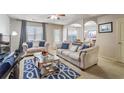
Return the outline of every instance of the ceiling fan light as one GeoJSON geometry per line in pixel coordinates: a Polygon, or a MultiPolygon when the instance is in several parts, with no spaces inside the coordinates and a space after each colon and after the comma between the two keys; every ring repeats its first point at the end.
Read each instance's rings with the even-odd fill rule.
{"type": "Polygon", "coordinates": [[[49,17],[51,18],[49,19],[57,19],[58,17],[54,15],[53,15],[49,17]]]}
{"type": "Polygon", "coordinates": [[[52,15],[47,18],[49,19],[56,20],[60,20],[60,16],[56,14],[57,15],[52,15]]]}

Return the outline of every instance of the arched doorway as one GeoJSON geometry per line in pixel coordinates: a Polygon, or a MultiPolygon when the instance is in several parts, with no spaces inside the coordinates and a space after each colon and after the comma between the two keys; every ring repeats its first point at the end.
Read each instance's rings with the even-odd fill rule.
{"type": "Polygon", "coordinates": [[[85,23],[84,26],[84,40],[87,41],[96,41],[96,36],[97,30],[97,26],[96,22],[92,21],[89,21],[85,23]]]}

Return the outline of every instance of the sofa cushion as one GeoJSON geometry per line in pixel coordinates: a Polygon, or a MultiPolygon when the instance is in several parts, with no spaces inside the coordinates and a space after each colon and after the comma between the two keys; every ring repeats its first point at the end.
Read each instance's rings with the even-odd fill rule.
{"type": "Polygon", "coordinates": [[[33,47],[38,47],[39,45],[39,41],[33,41],[33,47]]]}
{"type": "Polygon", "coordinates": [[[72,51],[68,50],[64,50],[63,52],[62,50],[62,55],[68,56],[68,55],[72,53],[72,51]]]}
{"type": "Polygon", "coordinates": [[[8,62],[6,63],[1,64],[0,69],[0,78],[8,71],[11,66],[8,62]]]}
{"type": "Polygon", "coordinates": [[[66,49],[57,49],[57,51],[59,54],[63,54],[61,53],[66,49]]]}
{"type": "Polygon", "coordinates": [[[45,45],[45,41],[39,41],[39,47],[44,47],[45,45]]]}
{"type": "Polygon", "coordinates": [[[33,46],[33,42],[27,42],[28,48],[32,48],[33,46]]]}
{"type": "Polygon", "coordinates": [[[40,52],[44,51],[46,49],[43,47],[38,47],[36,48],[31,48],[27,49],[27,53],[31,53],[40,52]]]}
{"type": "Polygon", "coordinates": [[[68,49],[69,47],[69,43],[62,43],[61,49],[68,49]]]}
{"type": "Polygon", "coordinates": [[[68,49],[71,51],[76,52],[79,46],[77,45],[70,45],[72,46],[68,49]]]}
{"type": "Polygon", "coordinates": [[[74,53],[70,53],[68,56],[73,59],[77,61],[79,61],[79,54],[81,53],[77,52],[72,52],[74,53]]]}

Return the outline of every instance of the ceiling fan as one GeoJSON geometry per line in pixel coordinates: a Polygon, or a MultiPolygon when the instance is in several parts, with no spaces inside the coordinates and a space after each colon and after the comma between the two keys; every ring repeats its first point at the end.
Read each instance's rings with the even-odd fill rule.
{"type": "Polygon", "coordinates": [[[64,17],[66,15],[64,14],[53,14],[49,16],[48,15],[47,19],[58,20],[60,20],[60,17],[64,17]]]}

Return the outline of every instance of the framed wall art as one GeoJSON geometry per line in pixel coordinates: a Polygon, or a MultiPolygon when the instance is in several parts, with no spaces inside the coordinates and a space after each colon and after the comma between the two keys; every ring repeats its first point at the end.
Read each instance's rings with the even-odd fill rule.
{"type": "Polygon", "coordinates": [[[113,23],[111,22],[107,22],[109,23],[103,23],[98,25],[98,29],[99,33],[109,33],[113,32],[113,23]]]}

